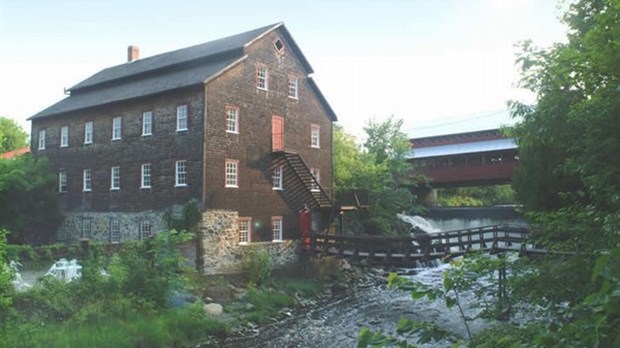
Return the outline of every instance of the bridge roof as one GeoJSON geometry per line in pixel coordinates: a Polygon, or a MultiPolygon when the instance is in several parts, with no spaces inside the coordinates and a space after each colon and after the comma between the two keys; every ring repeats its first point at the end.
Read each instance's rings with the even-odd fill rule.
{"type": "Polygon", "coordinates": [[[516,149],[517,146],[513,138],[506,138],[502,139],[496,139],[454,144],[443,145],[424,147],[411,150],[406,158],[412,159],[416,159],[454,155],[475,153],[499,151],[516,149]]]}

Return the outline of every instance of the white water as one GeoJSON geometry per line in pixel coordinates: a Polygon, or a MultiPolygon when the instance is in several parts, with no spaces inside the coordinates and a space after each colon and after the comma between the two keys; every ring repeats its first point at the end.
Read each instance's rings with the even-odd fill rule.
{"type": "Polygon", "coordinates": [[[63,258],[58,261],[52,265],[52,266],[49,270],[45,275],[52,276],[60,280],[67,282],[77,279],[81,278],[81,274],[82,266],[77,263],[79,262],[75,259],[68,261],[63,258]]]}
{"type": "Polygon", "coordinates": [[[22,279],[22,275],[19,271],[22,267],[21,263],[20,263],[16,261],[11,261],[9,267],[13,270],[14,274],[13,278],[12,283],[14,287],[17,291],[24,291],[32,287],[31,286],[31,285],[22,279]]]}
{"type": "Polygon", "coordinates": [[[401,214],[397,214],[398,218],[412,226],[412,228],[417,228],[429,234],[434,233],[441,232],[441,230],[435,227],[428,221],[420,216],[412,216],[401,214]]]}

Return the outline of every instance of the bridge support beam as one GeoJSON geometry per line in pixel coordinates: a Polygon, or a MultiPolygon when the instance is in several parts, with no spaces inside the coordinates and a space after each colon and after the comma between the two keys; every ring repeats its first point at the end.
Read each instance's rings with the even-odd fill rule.
{"type": "Polygon", "coordinates": [[[438,198],[437,189],[433,188],[426,192],[426,193],[422,198],[422,199],[421,203],[426,206],[436,206],[438,203],[438,198]]]}

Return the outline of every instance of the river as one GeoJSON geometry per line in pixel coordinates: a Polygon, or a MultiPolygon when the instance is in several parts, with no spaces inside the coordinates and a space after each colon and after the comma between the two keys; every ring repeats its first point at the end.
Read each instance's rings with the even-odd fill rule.
{"type": "MultiPolygon", "coordinates": [[[[443,300],[412,300],[410,293],[387,288],[387,271],[382,280],[364,285],[351,287],[345,292],[321,302],[312,308],[307,308],[296,313],[284,320],[257,329],[253,334],[230,337],[226,341],[205,347],[253,348],[258,347],[281,348],[332,348],[355,347],[360,330],[365,327],[394,335],[398,320],[404,317],[414,320],[431,322],[464,338],[468,335],[457,307],[447,308],[443,300]]],[[[448,229],[469,228],[490,224],[523,224],[522,218],[514,213],[515,207],[499,208],[436,209],[427,219],[419,217],[410,217],[404,220],[429,233],[437,232],[448,229]]],[[[443,274],[449,264],[437,264],[433,267],[424,267],[413,269],[399,269],[398,273],[415,281],[437,288],[443,287],[443,274]]],[[[467,316],[474,317],[478,311],[473,293],[464,292],[460,297],[467,316]]],[[[413,336],[408,340],[421,348],[438,347],[449,347],[452,342],[444,341],[421,344],[415,342],[417,338],[413,336]]],[[[467,322],[473,335],[490,324],[480,318],[467,322]]]]}
{"type": "MultiPolygon", "coordinates": [[[[413,301],[409,293],[387,288],[386,283],[382,281],[371,284],[365,284],[351,287],[345,292],[325,300],[313,308],[307,308],[296,313],[286,319],[260,328],[253,334],[231,337],[224,341],[203,347],[237,347],[241,348],[260,347],[279,348],[306,347],[329,348],[355,347],[360,329],[365,327],[393,334],[400,318],[405,317],[414,320],[423,320],[432,322],[465,338],[466,331],[457,308],[447,309],[442,300],[430,301],[425,299],[413,301]]],[[[433,287],[442,287],[443,271],[450,266],[445,264],[430,268],[398,270],[405,276],[433,287]]],[[[478,332],[487,325],[483,320],[477,319],[469,323],[473,332],[478,332]]],[[[465,293],[465,306],[471,315],[475,309],[471,308],[473,295],[465,293]]],[[[450,342],[445,341],[416,346],[423,347],[450,347],[450,342]]],[[[415,343],[415,336],[410,343],[415,343]]]]}

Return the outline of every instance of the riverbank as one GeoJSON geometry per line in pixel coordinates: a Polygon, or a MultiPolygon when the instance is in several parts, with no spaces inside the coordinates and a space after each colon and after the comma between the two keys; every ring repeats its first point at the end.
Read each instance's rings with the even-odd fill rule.
{"type": "MultiPolygon", "coordinates": [[[[351,267],[345,260],[328,257],[319,259],[315,258],[305,260],[300,264],[275,272],[265,283],[258,287],[251,284],[244,288],[233,285],[235,281],[229,278],[227,283],[212,277],[211,281],[219,282],[219,286],[210,286],[207,294],[222,294],[227,289],[232,290],[221,299],[224,309],[223,320],[230,322],[230,330],[225,338],[214,336],[199,345],[199,347],[257,347],[256,337],[260,338],[266,347],[274,339],[282,339],[280,333],[283,328],[290,325],[301,316],[305,316],[320,308],[330,306],[362,288],[372,287],[385,283],[385,272],[379,269],[351,267]],[[234,297],[230,297],[230,293],[237,293],[234,297]]],[[[295,338],[291,337],[286,346],[294,345],[295,338]]],[[[217,296],[212,300],[218,300],[217,296]]]]}

